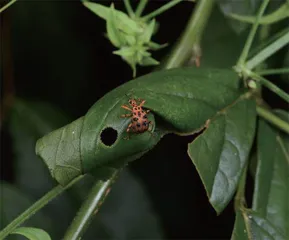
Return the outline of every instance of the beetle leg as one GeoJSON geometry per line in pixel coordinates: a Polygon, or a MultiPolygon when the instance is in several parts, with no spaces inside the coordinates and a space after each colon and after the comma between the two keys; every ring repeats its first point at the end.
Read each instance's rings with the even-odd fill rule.
{"type": "Polygon", "coordinates": [[[131,109],[127,106],[126,105],[122,105],[121,107],[127,110],[132,111],[132,109],[131,109]]]}
{"type": "Polygon", "coordinates": [[[151,129],[148,129],[149,132],[152,132],[153,124],[150,120],[148,123],[150,127],[151,125],[151,129]]]}
{"type": "Polygon", "coordinates": [[[127,128],[126,132],[128,133],[132,125],[132,123],[130,123],[127,128]]]}
{"type": "Polygon", "coordinates": [[[126,138],[125,136],[124,138],[125,140],[129,140],[130,136],[129,131],[132,125],[132,123],[130,123],[127,128],[126,130],[127,134],[126,138]]]}
{"type": "Polygon", "coordinates": [[[121,117],[128,118],[133,116],[133,114],[125,114],[121,115],[121,117]]]}
{"type": "Polygon", "coordinates": [[[146,101],[144,100],[143,99],[139,105],[141,108],[143,106],[146,101]]]}

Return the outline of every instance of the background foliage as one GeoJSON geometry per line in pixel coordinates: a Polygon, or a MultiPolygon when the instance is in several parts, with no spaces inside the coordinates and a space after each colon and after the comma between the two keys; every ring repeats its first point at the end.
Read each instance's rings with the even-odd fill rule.
{"type": "MultiPolygon", "coordinates": [[[[46,192],[55,184],[44,165],[35,155],[35,142],[41,136],[85,114],[88,108],[108,91],[131,79],[131,70],[118,56],[111,54],[114,49],[103,35],[105,24],[79,2],[47,1],[43,2],[37,1],[23,2],[19,1],[2,15],[3,57],[3,85],[2,100],[8,110],[1,115],[1,210],[1,229],[46,192]]],[[[180,137],[173,135],[168,135],[150,152],[139,160],[133,163],[122,172],[111,193],[85,235],[85,239],[106,238],[110,239],[155,238],[227,238],[231,236],[235,217],[232,202],[218,218],[207,199],[206,194],[197,172],[187,154],[187,143],[192,141],[192,137],[180,137]]],[[[248,25],[227,19],[224,15],[242,8],[242,13],[254,14],[259,6],[258,1],[245,1],[248,5],[240,3],[236,7],[232,1],[220,1],[220,7],[215,7],[206,29],[202,43],[202,66],[229,68],[236,63],[248,33],[248,25]]],[[[25,225],[42,228],[51,235],[52,239],[60,239],[86,196],[92,184],[92,179],[87,178],[56,199],[29,220],[25,225]]],[[[193,6],[191,2],[184,2],[156,18],[160,23],[160,29],[155,38],[155,42],[168,42],[170,46],[154,53],[154,58],[160,60],[165,56],[184,28],[193,6]]],[[[289,50],[284,48],[271,58],[267,64],[272,67],[288,66],[289,50]]],[[[286,108],[287,104],[274,95],[265,90],[265,97],[274,108],[286,108]]],[[[271,79],[284,88],[288,88],[288,74],[281,77],[273,76],[271,79]]],[[[246,188],[248,199],[252,199],[253,179],[249,175],[246,188]]],[[[277,32],[289,23],[284,21],[272,26],[271,33],[277,32]]],[[[259,127],[273,135],[278,133],[262,122],[259,127]]],[[[155,1],[149,4],[146,11],[150,12],[162,4],[155,1]]],[[[137,72],[139,76],[151,71],[151,68],[139,68],[137,72]]],[[[269,12],[275,10],[281,2],[275,1],[270,6],[269,12]]],[[[121,2],[116,2],[115,7],[123,11],[124,7],[121,2]]],[[[253,208],[258,209],[258,200],[254,201],[253,208]]],[[[7,239],[18,239],[20,236],[12,235],[7,239]]],[[[243,216],[237,215],[240,222],[243,216]]]]}

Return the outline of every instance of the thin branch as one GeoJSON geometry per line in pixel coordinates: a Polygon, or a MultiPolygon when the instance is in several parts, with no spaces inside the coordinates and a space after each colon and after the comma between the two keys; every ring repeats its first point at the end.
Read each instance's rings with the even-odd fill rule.
{"type": "Polygon", "coordinates": [[[157,16],[171,8],[182,1],[184,0],[171,0],[170,2],[166,4],[154,11],[143,17],[141,18],[145,21],[148,21],[153,18],[157,16]]]}
{"type": "Polygon", "coordinates": [[[190,59],[192,51],[193,46],[199,43],[204,30],[207,23],[212,10],[213,9],[214,1],[210,0],[201,0],[203,1],[198,1],[194,11],[191,16],[187,26],[180,40],[173,49],[171,54],[170,54],[168,59],[165,64],[165,68],[169,69],[170,68],[174,68],[182,65],[190,59]]]}
{"type": "Polygon", "coordinates": [[[258,115],[265,119],[265,120],[269,122],[275,126],[279,129],[289,134],[289,123],[280,118],[267,109],[263,107],[259,106],[257,106],[257,111],[258,115]]]}
{"type": "Polygon", "coordinates": [[[289,68],[281,68],[277,69],[268,69],[262,70],[255,72],[259,75],[268,75],[283,74],[288,74],[289,72],[289,68]]]}
{"type": "Polygon", "coordinates": [[[246,41],[245,45],[239,59],[237,63],[237,66],[241,67],[245,62],[248,56],[249,51],[253,42],[254,38],[256,34],[259,23],[260,20],[265,11],[266,8],[270,0],[264,0],[262,3],[261,7],[259,9],[256,20],[252,27],[248,37],[246,41]]]}
{"type": "Polygon", "coordinates": [[[101,205],[104,201],[110,190],[110,187],[117,177],[120,170],[114,172],[112,176],[106,181],[97,180],[90,192],[86,200],[82,205],[73,221],[67,230],[63,240],[75,240],[80,239],[91,222],[93,218],[98,212],[101,205]]]}
{"type": "Polygon", "coordinates": [[[124,2],[126,10],[130,17],[134,17],[135,13],[134,15],[134,12],[132,8],[129,0],[124,0],[124,2]]]}
{"type": "Polygon", "coordinates": [[[248,76],[249,76],[254,79],[258,81],[264,86],[266,87],[273,92],[283,99],[289,103],[289,95],[280,88],[263,77],[253,72],[248,71],[248,76]]]}
{"type": "Polygon", "coordinates": [[[148,2],[148,0],[140,0],[140,1],[135,12],[136,17],[140,17],[148,2]]]}
{"type": "Polygon", "coordinates": [[[14,230],[25,221],[50,202],[52,200],[66,190],[72,186],[77,182],[85,176],[81,175],[69,183],[68,185],[64,186],[58,185],[51,190],[47,193],[30,207],[27,209],[15,219],[0,232],[0,239],[4,239],[6,237],[14,230]]]}
{"type": "Polygon", "coordinates": [[[13,0],[11,1],[5,5],[0,9],[0,13],[2,13],[4,11],[17,1],[18,0],[13,0]]]}
{"type": "Polygon", "coordinates": [[[285,46],[289,43],[289,28],[286,33],[275,41],[267,46],[263,49],[257,54],[252,58],[246,62],[246,68],[250,69],[251,70],[269,57],[275,53],[280,49],[285,46]]]}

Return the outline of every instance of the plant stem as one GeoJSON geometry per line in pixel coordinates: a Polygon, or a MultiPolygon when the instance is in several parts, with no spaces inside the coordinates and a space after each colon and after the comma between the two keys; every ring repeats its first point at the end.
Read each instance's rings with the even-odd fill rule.
{"type": "Polygon", "coordinates": [[[235,212],[244,208],[245,207],[246,207],[245,191],[246,179],[247,173],[248,163],[246,163],[245,167],[244,167],[238,187],[236,195],[234,201],[234,206],[235,212]]]}
{"type": "Polygon", "coordinates": [[[64,186],[58,185],[51,190],[31,206],[15,219],[0,232],[0,239],[4,239],[6,237],[21,224],[46,205],[53,199],[69,188],[85,176],[86,175],[81,175],[69,183],[68,185],[64,186]]]}
{"type": "Polygon", "coordinates": [[[0,9],[0,13],[2,13],[4,11],[17,1],[18,0],[11,0],[10,2],[5,5],[0,9]]]}
{"type": "Polygon", "coordinates": [[[166,4],[149,14],[141,18],[145,21],[148,21],[153,18],[162,13],[166,11],[170,8],[181,2],[183,0],[172,0],[170,1],[166,4]]]}
{"type": "Polygon", "coordinates": [[[115,171],[110,179],[106,181],[102,181],[98,180],[96,182],[92,188],[86,200],[82,205],[73,221],[67,230],[63,240],[75,240],[80,239],[91,222],[93,218],[97,213],[101,205],[104,201],[110,190],[110,188],[117,176],[119,171],[115,171]]]}
{"type": "MultiPolygon", "coordinates": [[[[90,193],[88,198],[84,204],[80,209],[76,217],[70,226],[68,230],[65,235],[64,240],[69,240],[80,239],[89,225],[92,219],[96,214],[95,209],[98,210],[100,201],[99,199],[103,199],[109,184],[114,181],[115,176],[119,174],[120,170],[116,170],[111,178],[107,181],[102,183],[102,186],[99,186],[97,182],[90,193]]],[[[166,69],[169,67],[178,67],[182,65],[187,57],[185,58],[181,53],[183,52],[178,49],[180,48],[184,51],[189,50],[193,47],[194,43],[193,39],[201,33],[202,33],[203,29],[212,9],[213,1],[209,0],[202,0],[199,5],[194,12],[197,17],[193,17],[188,21],[188,25],[194,24],[194,27],[187,27],[183,36],[185,40],[181,40],[177,45],[175,49],[170,56],[175,60],[169,65],[164,64],[161,68],[166,69]],[[201,30],[196,26],[202,26],[201,30]],[[182,44],[186,44],[185,48],[182,44]],[[190,42],[190,37],[193,38],[190,42]],[[177,56],[174,55],[177,54],[177,56]]]]}
{"type": "Polygon", "coordinates": [[[198,1],[194,11],[191,16],[187,26],[180,40],[177,44],[172,51],[172,53],[168,59],[165,64],[165,68],[169,69],[170,68],[174,68],[182,65],[190,58],[192,51],[192,47],[200,41],[202,35],[214,5],[214,1],[210,0],[201,0],[203,1],[198,1]]]}
{"type": "Polygon", "coordinates": [[[250,49],[254,39],[255,35],[256,34],[260,19],[262,16],[270,0],[264,0],[262,3],[260,8],[259,9],[256,20],[253,25],[250,32],[243,49],[237,64],[238,67],[242,67],[244,64],[246,60],[250,49]]]}
{"type": "Polygon", "coordinates": [[[269,89],[276,94],[289,103],[289,95],[280,88],[266,79],[253,72],[248,71],[248,76],[260,82],[261,84],[269,89]]]}
{"type": "MultiPolygon", "coordinates": [[[[287,3],[285,3],[282,5],[276,10],[272,13],[264,16],[260,18],[259,23],[260,24],[269,25],[267,24],[272,24],[279,21],[284,19],[285,18],[289,17],[289,4],[287,3]]],[[[249,23],[253,23],[256,21],[256,17],[254,16],[244,16],[236,14],[229,14],[228,16],[236,20],[243,22],[249,23]]]]}
{"type": "Polygon", "coordinates": [[[271,69],[261,70],[257,72],[255,72],[259,75],[268,75],[281,74],[285,74],[289,73],[289,68],[280,68],[278,69],[271,69]]]}
{"type": "Polygon", "coordinates": [[[136,17],[140,17],[145,7],[148,2],[148,0],[140,0],[140,1],[135,12],[136,17]]]}
{"type": "Polygon", "coordinates": [[[131,18],[134,17],[135,13],[134,15],[134,12],[132,8],[129,0],[124,0],[125,7],[127,12],[131,18]]]}
{"type": "Polygon", "coordinates": [[[266,47],[262,50],[246,63],[246,68],[250,69],[250,70],[262,62],[273,54],[277,52],[280,48],[284,47],[285,45],[289,43],[289,28],[284,35],[266,47]]]}
{"type": "Polygon", "coordinates": [[[289,134],[289,123],[283,120],[272,113],[272,112],[265,108],[260,106],[257,106],[257,112],[259,116],[260,116],[272,124],[288,134],[289,134]]]}

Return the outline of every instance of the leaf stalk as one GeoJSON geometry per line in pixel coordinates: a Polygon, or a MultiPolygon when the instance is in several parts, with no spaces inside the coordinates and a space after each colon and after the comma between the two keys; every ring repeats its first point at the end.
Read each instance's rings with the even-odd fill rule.
{"type": "Polygon", "coordinates": [[[256,20],[253,25],[247,39],[244,47],[237,63],[237,67],[242,68],[243,64],[244,65],[247,58],[255,36],[257,31],[260,20],[265,11],[266,8],[269,3],[270,0],[264,0],[262,3],[260,8],[259,9],[256,20]]]}
{"type": "Polygon", "coordinates": [[[64,186],[58,185],[51,190],[27,209],[9,224],[0,232],[0,239],[4,239],[6,237],[20,225],[29,218],[46,205],[52,200],[59,195],[72,186],[77,182],[81,180],[85,175],[81,175],[69,183],[68,185],[64,186]]]}

